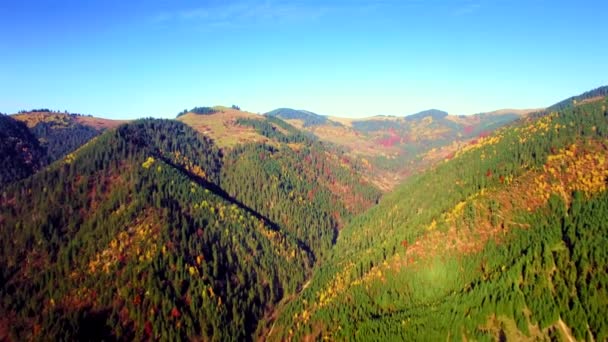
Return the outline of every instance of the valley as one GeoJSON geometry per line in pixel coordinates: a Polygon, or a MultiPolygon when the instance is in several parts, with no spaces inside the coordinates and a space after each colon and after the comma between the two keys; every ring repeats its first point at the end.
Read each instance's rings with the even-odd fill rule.
{"type": "Polygon", "coordinates": [[[29,0],[0,2],[0,342],[95,341],[309,342],[316,341],[494,341],[608,342],[608,78],[606,1],[488,1],[484,0],[414,1],[187,0],[97,1],[29,0]]]}
{"type": "Polygon", "coordinates": [[[497,111],[471,115],[453,115],[434,109],[407,116],[376,116],[363,119],[348,119],[283,108],[260,115],[233,107],[198,107],[180,112],[176,119],[111,120],[44,109],[0,116],[1,159],[0,238],[1,275],[0,340],[88,339],[149,340],[163,339],[200,340],[427,340],[446,339],[485,340],[608,339],[606,277],[608,150],[606,146],[608,130],[606,86],[542,109],[497,111]]]}

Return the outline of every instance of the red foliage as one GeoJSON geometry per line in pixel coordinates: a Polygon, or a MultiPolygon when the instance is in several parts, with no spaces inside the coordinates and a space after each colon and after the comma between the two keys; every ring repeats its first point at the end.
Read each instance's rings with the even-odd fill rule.
{"type": "Polygon", "coordinates": [[[144,327],[144,332],[146,336],[151,337],[153,332],[153,327],[151,322],[150,321],[146,321],[144,327]]]}
{"type": "Polygon", "coordinates": [[[473,134],[472,133],[474,129],[474,126],[472,125],[468,125],[463,128],[463,133],[467,135],[473,134]]]}
{"type": "Polygon", "coordinates": [[[391,147],[393,146],[397,143],[401,141],[401,139],[398,135],[396,131],[393,129],[389,129],[388,131],[389,135],[388,137],[382,138],[378,140],[377,141],[378,144],[385,147],[391,147]]]}
{"type": "Polygon", "coordinates": [[[141,297],[138,293],[133,300],[133,304],[137,306],[141,304],[141,297]]]}
{"type": "Polygon", "coordinates": [[[505,178],[502,174],[499,178],[499,181],[502,183],[504,183],[505,178]]]}
{"type": "Polygon", "coordinates": [[[400,138],[398,136],[392,135],[389,137],[383,138],[378,140],[377,143],[382,146],[385,147],[391,147],[393,146],[400,141],[400,138]]]}
{"type": "Polygon", "coordinates": [[[311,189],[313,190],[309,190],[307,196],[308,200],[311,201],[313,200],[316,192],[316,189],[311,189]]]}
{"type": "Polygon", "coordinates": [[[181,315],[180,311],[175,307],[173,307],[173,309],[171,311],[171,317],[176,318],[176,319],[180,317],[181,315]]]}
{"type": "Polygon", "coordinates": [[[489,168],[486,173],[486,178],[491,178],[493,174],[491,170],[489,168]]]}

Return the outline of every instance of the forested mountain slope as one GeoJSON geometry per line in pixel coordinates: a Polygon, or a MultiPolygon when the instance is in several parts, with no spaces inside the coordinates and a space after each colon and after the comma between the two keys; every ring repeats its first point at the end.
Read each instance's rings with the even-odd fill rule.
{"type": "Polygon", "coordinates": [[[185,110],[178,115],[177,120],[182,122],[190,126],[199,132],[213,139],[214,143],[221,148],[231,148],[241,144],[256,143],[266,142],[268,139],[262,135],[256,132],[254,128],[240,125],[237,123],[239,119],[261,117],[260,115],[222,106],[217,106],[213,107],[196,107],[191,110],[185,110]]]}
{"type": "Polygon", "coordinates": [[[303,281],[313,259],[299,242],[260,214],[226,195],[219,187],[221,157],[214,145],[183,124],[171,121],[138,121],[107,133],[41,172],[7,189],[0,204],[2,283],[1,316],[13,339],[83,339],[103,337],[127,339],[158,338],[246,339],[255,330],[258,318],[285,294],[293,293],[303,281]]]}
{"type": "Polygon", "coordinates": [[[380,197],[380,192],[362,177],[366,170],[364,165],[359,164],[356,159],[350,159],[341,151],[331,146],[320,142],[312,136],[301,131],[279,119],[270,116],[250,119],[240,119],[237,124],[248,127],[252,127],[260,134],[269,139],[268,143],[243,145],[226,153],[222,177],[226,190],[237,198],[266,214],[275,222],[283,226],[304,242],[314,253],[317,259],[323,258],[335,241],[339,229],[354,215],[361,213],[376,203],[380,197]]]}
{"type": "Polygon", "coordinates": [[[270,112],[265,115],[279,117],[293,125],[313,134],[321,140],[340,146],[353,158],[363,160],[373,168],[372,174],[374,183],[385,191],[390,191],[404,179],[427,168],[436,162],[453,153],[464,144],[473,139],[485,136],[492,131],[521,117],[531,111],[507,110],[471,115],[450,115],[446,112],[434,109],[406,116],[377,116],[360,119],[352,119],[323,116],[306,111],[282,108],[270,112]]]}
{"type": "Polygon", "coordinates": [[[45,163],[49,163],[58,159],[73,151],[91,139],[107,129],[114,128],[126,121],[104,119],[77,114],[53,112],[48,110],[43,110],[23,111],[17,114],[11,116],[15,119],[24,122],[38,139],[41,145],[46,151],[45,163]]]}
{"type": "Polygon", "coordinates": [[[85,339],[100,335],[110,339],[166,338],[232,340],[252,339],[261,319],[271,314],[279,301],[294,294],[308,276],[313,265],[326,256],[336,238],[338,229],[354,215],[375,204],[381,193],[361,178],[353,166],[320,143],[278,119],[271,123],[261,116],[254,121],[241,123],[264,137],[267,143],[249,144],[221,150],[211,140],[178,121],[158,120],[140,120],[109,131],[32,176],[6,188],[0,201],[0,243],[2,298],[0,306],[0,323],[13,339],[48,338],[85,339]]]}
{"type": "Polygon", "coordinates": [[[196,107],[209,109],[200,113],[190,112],[182,113],[177,119],[210,137],[223,150],[223,165],[220,185],[233,197],[255,209],[292,233],[313,253],[315,260],[321,258],[331,248],[339,230],[352,216],[360,213],[376,203],[381,193],[365,179],[370,170],[368,165],[362,164],[358,159],[348,157],[341,149],[320,141],[312,135],[298,129],[276,117],[259,115],[225,107],[196,107]]]}
{"type": "Polygon", "coordinates": [[[452,157],[424,174],[412,177],[394,192],[384,197],[378,205],[357,218],[341,232],[330,257],[314,274],[310,284],[299,297],[284,309],[267,337],[271,340],[295,340],[327,338],[331,340],[471,340],[533,340],[546,338],[604,340],[608,339],[608,276],[608,194],[606,190],[608,178],[608,100],[604,97],[567,106],[557,112],[549,112],[526,119],[473,142],[452,157]]]}
{"type": "Polygon", "coordinates": [[[52,162],[63,157],[81,146],[108,128],[116,128],[122,121],[103,119],[82,115],[54,112],[44,109],[27,112],[22,110],[19,114],[9,115],[0,115],[0,157],[3,166],[0,170],[0,185],[5,184],[27,177],[52,162]]]}
{"type": "Polygon", "coordinates": [[[24,178],[32,174],[40,168],[43,164],[44,150],[40,145],[37,139],[29,130],[26,125],[4,114],[0,114],[0,187],[16,180],[24,178]]]}
{"type": "Polygon", "coordinates": [[[326,124],[335,125],[342,125],[338,123],[330,120],[329,120],[327,116],[317,114],[309,111],[303,110],[297,110],[289,108],[278,108],[267,113],[264,115],[276,117],[280,118],[284,120],[293,120],[297,121],[304,127],[322,125],[326,124]]]}

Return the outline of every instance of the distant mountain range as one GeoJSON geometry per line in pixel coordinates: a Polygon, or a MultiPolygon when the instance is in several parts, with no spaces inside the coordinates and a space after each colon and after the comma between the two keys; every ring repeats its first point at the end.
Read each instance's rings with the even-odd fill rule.
{"type": "MultiPolygon", "coordinates": [[[[446,339],[481,340],[606,340],[608,336],[608,276],[608,164],[608,100],[602,88],[567,100],[546,111],[540,111],[493,132],[489,131],[458,148],[455,153],[429,170],[407,180],[382,199],[380,203],[355,219],[340,235],[333,250],[332,258],[318,268],[308,286],[292,301],[283,308],[266,340],[388,340],[437,341],[446,339]]],[[[436,117],[424,116],[420,120],[437,121],[436,117]]]]}
{"type": "Polygon", "coordinates": [[[352,156],[364,159],[374,167],[371,178],[377,186],[385,190],[390,190],[405,178],[452,154],[460,146],[477,137],[516,120],[535,110],[505,110],[482,114],[453,116],[441,110],[433,109],[401,117],[393,116],[377,116],[359,119],[352,119],[323,116],[307,111],[282,108],[270,112],[266,115],[280,118],[303,130],[310,132],[322,140],[342,147],[352,156]]]}

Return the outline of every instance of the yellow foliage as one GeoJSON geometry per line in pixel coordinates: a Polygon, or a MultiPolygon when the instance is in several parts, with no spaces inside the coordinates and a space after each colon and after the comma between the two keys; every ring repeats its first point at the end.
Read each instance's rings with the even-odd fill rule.
{"type": "MultiPolygon", "coordinates": [[[[96,255],[89,263],[88,268],[90,273],[96,273],[100,268],[106,273],[110,272],[112,267],[118,263],[122,257],[133,258],[141,262],[149,262],[157,252],[158,230],[150,223],[156,220],[154,217],[147,217],[144,221],[136,223],[134,226],[130,227],[125,231],[121,231],[116,238],[111,240],[107,248],[96,255]]],[[[167,250],[163,246],[163,253],[167,250]]]]}
{"type": "Polygon", "coordinates": [[[146,169],[148,169],[154,164],[155,160],[152,156],[148,157],[146,161],[142,163],[142,167],[146,169]]]}
{"type": "Polygon", "coordinates": [[[67,164],[70,164],[74,161],[75,157],[76,156],[72,153],[70,153],[64,158],[64,162],[67,164]]]}
{"type": "Polygon", "coordinates": [[[555,154],[548,157],[547,162],[543,167],[544,173],[540,174],[534,180],[535,186],[535,193],[538,198],[548,199],[550,193],[556,193],[563,197],[565,201],[570,201],[570,194],[575,190],[581,191],[589,195],[598,192],[607,190],[605,181],[608,177],[608,162],[606,164],[605,151],[590,151],[584,150],[580,154],[577,145],[573,144],[564,149],[561,149],[555,154]]]}

